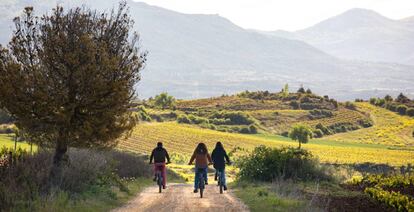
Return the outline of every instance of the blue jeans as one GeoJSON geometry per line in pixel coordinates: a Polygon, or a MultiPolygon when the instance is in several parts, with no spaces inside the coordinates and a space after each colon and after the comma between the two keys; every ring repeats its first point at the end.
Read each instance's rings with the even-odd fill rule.
{"type": "Polygon", "coordinates": [[[216,175],[218,171],[220,171],[220,176],[217,177],[220,178],[223,180],[222,183],[224,185],[226,185],[226,180],[225,169],[220,170],[216,170],[216,175]]]}
{"type": "Polygon", "coordinates": [[[199,185],[199,174],[203,174],[203,179],[204,177],[205,182],[207,182],[207,168],[201,168],[202,169],[202,173],[199,172],[199,170],[200,168],[196,167],[195,169],[195,173],[194,188],[197,189],[198,189],[199,185]]]}

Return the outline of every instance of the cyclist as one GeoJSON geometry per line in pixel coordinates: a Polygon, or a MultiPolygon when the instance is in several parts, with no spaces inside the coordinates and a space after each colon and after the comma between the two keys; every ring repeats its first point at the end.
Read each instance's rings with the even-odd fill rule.
{"type": "Polygon", "coordinates": [[[161,170],[162,175],[163,179],[163,189],[167,188],[166,187],[166,180],[167,182],[166,173],[166,164],[165,162],[167,158],[167,163],[170,163],[170,159],[169,155],[167,151],[163,146],[162,142],[158,142],[157,145],[158,146],[154,149],[153,150],[150,157],[150,163],[151,165],[153,159],[154,161],[154,179],[152,180],[156,181],[157,175],[156,176],[157,170],[161,170]]]}
{"type": "Polygon", "coordinates": [[[192,164],[195,159],[195,172],[194,189],[194,193],[197,193],[198,191],[199,178],[199,174],[203,174],[205,180],[205,184],[208,185],[207,175],[207,171],[208,165],[212,163],[211,157],[209,153],[208,152],[206,145],[203,143],[199,143],[194,152],[190,160],[189,165],[193,165],[192,164]],[[199,169],[203,170],[202,173],[199,173],[199,169]]]}
{"type": "Polygon", "coordinates": [[[222,182],[224,190],[228,190],[227,189],[225,174],[225,161],[226,159],[227,163],[230,163],[230,160],[221,142],[217,142],[215,148],[212,152],[212,155],[213,165],[216,170],[215,179],[217,182],[217,171],[220,171],[221,175],[221,179],[223,179],[223,182],[222,182]]]}

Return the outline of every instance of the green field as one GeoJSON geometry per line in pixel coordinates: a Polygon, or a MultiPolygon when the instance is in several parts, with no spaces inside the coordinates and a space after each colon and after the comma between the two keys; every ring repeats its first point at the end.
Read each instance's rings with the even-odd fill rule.
{"type": "MultiPolygon", "coordinates": [[[[6,147],[7,148],[14,148],[15,146],[15,144],[13,140],[13,135],[9,134],[0,134],[0,148],[6,147]]],[[[17,142],[17,148],[26,149],[24,150],[30,151],[30,144],[23,142],[17,142]]],[[[35,145],[33,145],[33,149],[31,150],[35,151],[37,149],[35,145]]]]}
{"type": "MultiPolygon", "coordinates": [[[[205,142],[211,151],[217,141],[223,142],[228,151],[237,148],[241,148],[245,150],[250,150],[259,145],[264,145],[273,147],[292,146],[297,146],[297,143],[291,141],[286,138],[278,136],[258,135],[246,135],[231,133],[218,132],[213,130],[203,129],[190,125],[184,125],[171,122],[165,123],[151,123],[138,125],[129,139],[121,141],[118,146],[120,149],[147,154],[155,147],[157,142],[161,141],[171,153],[183,154],[188,156],[192,153],[198,142],[205,142]]],[[[305,148],[311,150],[322,162],[346,164],[353,163],[362,163],[366,162],[377,163],[386,163],[392,165],[402,165],[413,162],[414,155],[414,151],[404,150],[400,149],[396,150],[389,149],[385,146],[381,145],[359,144],[349,143],[338,143],[332,142],[331,146],[328,141],[322,140],[303,145],[305,148]]]]}

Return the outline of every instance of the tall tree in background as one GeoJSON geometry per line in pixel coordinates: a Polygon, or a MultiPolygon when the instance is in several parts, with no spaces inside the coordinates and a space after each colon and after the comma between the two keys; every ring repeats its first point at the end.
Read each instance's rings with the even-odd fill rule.
{"type": "Polygon", "coordinates": [[[133,128],[135,124],[135,118],[129,110],[129,104],[134,95],[134,86],[140,79],[140,71],[145,63],[146,54],[139,51],[138,44],[139,38],[136,33],[131,34],[133,23],[128,13],[126,3],[120,3],[118,10],[113,10],[109,13],[95,11],[87,8],[75,8],[65,11],[60,7],[56,7],[50,15],[39,17],[34,16],[32,7],[25,8],[23,15],[14,19],[15,28],[12,39],[7,48],[0,47],[0,107],[5,107],[16,119],[16,125],[28,135],[33,143],[54,148],[55,152],[51,177],[57,179],[62,161],[69,147],[79,147],[90,148],[94,147],[107,148],[114,147],[117,143],[117,139],[133,128]]]}
{"type": "Polygon", "coordinates": [[[155,96],[154,101],[155,106],[159,107],[164,110],[164,109],[169,108],[171,108],[175,106],[175,98],[172,96],[168,95],[168,93],[164,92],[160,94],[155,96]]]}
{"type": "Polygon", "coordinates": [[[303,125],[296,125],[298,126],[294,126],[292,130],[290,131],[289,136],[292,140],[297,140],[299,143],[299,149],[301,148],[301,144],[304,143],[308,143],[309,141],[313,136],[312,130],[308,127],[303,125]]]}
{"type": "Polygon", "coordinates": [[[289,85],[287,84],[285,84],[283,89],[282,90],[282,96],[285,98],[289,96],[289,85]]]}

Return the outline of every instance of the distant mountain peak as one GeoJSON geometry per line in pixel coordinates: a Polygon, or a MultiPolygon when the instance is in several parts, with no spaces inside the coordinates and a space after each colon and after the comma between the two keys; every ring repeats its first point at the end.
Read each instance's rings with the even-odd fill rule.
{"type": "Polygon", "coordinates": [[[339,15],[339,16],[344,15],[358,16],[365,17],[370,17],[368,16],[377,17],[381,17],[386,18],[377,12],[369,9],[361,8],[352,8],[339,15]]]}
{"type": "Polygon", "coordinates": [[[343,12],[343,13],[323,21],[312,27],[322,30],[329,30],[327,31],[335,30],[339,32],[341,31],[358,28],[369,27],[376,26],[376,25],[380,26],[394,21],[372,10],[359,8],[354,8],[343,12]]]}

